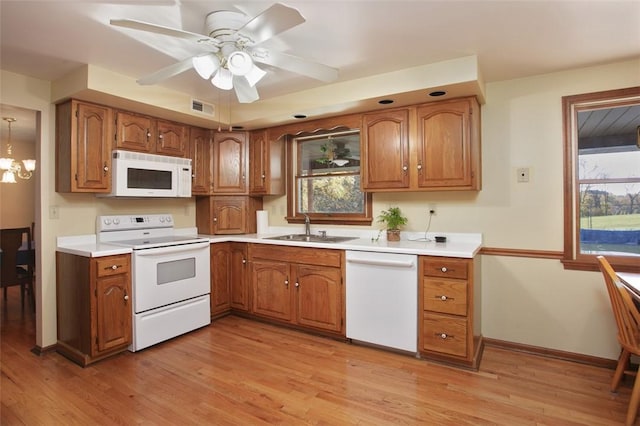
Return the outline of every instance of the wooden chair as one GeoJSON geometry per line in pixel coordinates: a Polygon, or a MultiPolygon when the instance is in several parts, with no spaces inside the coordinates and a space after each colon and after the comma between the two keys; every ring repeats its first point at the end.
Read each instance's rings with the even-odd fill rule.
{"type": "Polygon", "coordinates": [[[34,253],[32,243],[31,228],[26,227],[22,228],[0,229],[0,249],[2,250],[0,260],[0,287],[4,289],[4,299],[7,300],[7,288],[11,286],[20,285],[21,289],[21,303],[24,308],[25,293],[30,296],[31,304],[35,309],[35,300],[33,288],[33,277],[34,253]],[[26,251],[19,252],[25,238],[26,238],[26,251]]]}
{"type": "MultiPolygon", "coordinates": [[[[611,391],[616,392],[624,374],[637,375],[632,371],[628,370],[630,355],[640,356],[640,313],[627,289],[626,289],[609,263],[603,256],[598,256],[599,266],[605,280],[618,330],[617,338],[622,348],[621,354],[611,384],[611,391]]],[[[634,423],[640,403],[640,381],[635,378],[627,413],[626,424],[630,426],[634,423]]]]}

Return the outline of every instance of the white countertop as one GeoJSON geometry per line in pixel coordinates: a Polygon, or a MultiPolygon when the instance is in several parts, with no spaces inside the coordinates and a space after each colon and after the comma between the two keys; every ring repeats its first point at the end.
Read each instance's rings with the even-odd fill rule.
{"type": "MultiPolygon", "coordinates": [[[[302,247],[394,253],[465,258],[473,258],[478,252],[482,245],[482,238],[480,233],[430,233],[425,236],[432,241],[436,235],[447,237],[447,243],[439,243],[424,240],[425,233],[402,233],[400,242],[389,242],[384,239],[384,233],[378,241],[373,240],[378,232],[351,230],[327,232],[328,236],[335,235],[358,237],[357,239],[338,243],[320,243],[275,240],[267,239],[274,236],[299,233],[297,228],[284,227],[280,228],[270,228],[268,234],[217,235],[199,235],[200,237],[209,238],[212,243],[224,242],[228,241],[302,247]]],[[[98,242],[95,235],[84,235],[80,236],[58,237],[57,244],[57,250],[66,253],[87,257],[98,257],[121,254],[131,253],[131,249],[98,242]]],[[[195,235],[195,228],[176,229],[176,234],[185,235],[195,235]]]]}

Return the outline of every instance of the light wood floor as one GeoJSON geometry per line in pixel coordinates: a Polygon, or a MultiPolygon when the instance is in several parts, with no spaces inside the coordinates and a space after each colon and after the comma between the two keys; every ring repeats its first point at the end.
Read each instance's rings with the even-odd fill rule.
{"type": "Polygon", "coordinates": [[[610,370],[487,347],[478,373],[453,369],[412,357],[314,336],[232,316],[222,318],[210,326],[137,353],[125,353],[83,369],[54,352],[38,357],[29,351],[34,346],[33,314],[20,310],[17,290],[9,303],[0,302],[1,336],[0,425],[69,425],[118,424],[175,425],[204,424],[227,425],[299,424],[418,425],[604,425],[621,424],[625,416],[630,390],[628,382],[618,394],[609,393],[610,370]]]}

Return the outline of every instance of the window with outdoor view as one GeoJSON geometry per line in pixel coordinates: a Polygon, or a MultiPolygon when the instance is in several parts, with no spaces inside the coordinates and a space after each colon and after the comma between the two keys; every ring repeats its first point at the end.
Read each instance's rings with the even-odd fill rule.
{"type": "Polygon", "coordinates": [[[567,97],[563,98],[565,114],[565,198],[565,263],[580,269],[589,269],[588,264],[595,264],[595,255],[604,255],[616,266],[621,269],[640,265],[640,88],[628,89],[567,97]]]}
{"type": "Polygon", "coordinates": [[[351,131],[312,136],[298,137],[293,140],[294,191],[289,191],[290,203],[293,207],[293,219],[302,219],[306,214],[317,223],[351,223],[371,220],[370,196],[360,190],[360,131],[351,131]]]}

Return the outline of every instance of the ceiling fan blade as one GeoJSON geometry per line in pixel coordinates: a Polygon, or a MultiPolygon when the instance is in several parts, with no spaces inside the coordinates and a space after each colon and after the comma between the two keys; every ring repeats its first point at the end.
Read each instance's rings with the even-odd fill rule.
{"type": "Polygon", "coordinates": [[[329,66],[305,60],[305,59],[291,55],[264,49],[255,49],[250,52],[255,62],[257,62],[269,65],[303,75],[326,82],[330,82],[335,81],[338,77],[338,70],[329,66]]]}
{"type": "Polygon", "coordinates": [[[161,69],[151,74],[141,78],[137,80],[137,83],[141,85],[150,85],[155,84],[161,81],[172,77],[190,69],[193,68],[193,59],[194,58],[190,57],[184,60],[173,64],[167,67],[161,69]]]}
{"type": "Polygon", "coordinates": [[[276,3],[255,17],[238,30],[237,32],[251,40],[253,44],[259,44],[280,33],[305,22],[305,20],[298,10],[278,3],[276,3]]]}
{"type": "Polygon", "coordinates": [[[244,76],[233,76],[233,86],[236,93],[237,98],[240,103],[251,103],[259,99],[259,95],[257,90],[254,85],[253,88],[244,76]]]}
{"type": "Polygon", "coordinates": [[[220,45],[220,41],[205,35],[181,30],[131,19],[111,19],[110,21],[111,25],[154,33],[164,35],[185,39],[207,44],[217,49],[220,45]]]}

